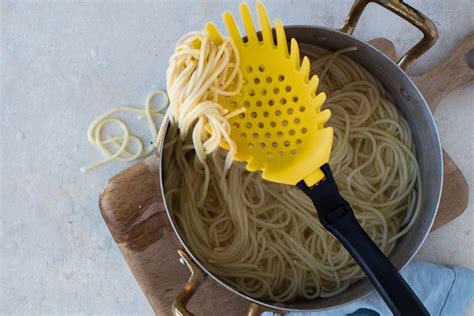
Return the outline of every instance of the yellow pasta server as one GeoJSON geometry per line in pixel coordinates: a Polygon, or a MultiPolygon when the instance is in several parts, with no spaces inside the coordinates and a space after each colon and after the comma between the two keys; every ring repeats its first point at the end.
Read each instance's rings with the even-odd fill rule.
{"type": "MultiPolygon", "coordinates": [[[[300,54],[297,41],[292,38],[289,51],[283,26],[280,20],[275,21],[276,41],[275,42],[267,12],[262,3],[257,2],[257,11],[261,32],[258,36],[248,6],[243,3],[239,8],[247,38],[243,39],[230,12],[224,13],[223,18],[230,36],[237,48],[240,58],[240,67],[243,77],[243,87],[238,95],[230,97],[221,96],[218,102],[231,112],[245,106],[246,112],[229,119],[231,126],[231,137],[238,147],[234,159],[238,161],[246,161],[248,171],[262,170],[262,178],[275,182],[294,185],[302,179],[309,185],[313,185],[323,178],[320,167],[329,160],[333,137],[332,127],[323,127],[331,115],[329,110],[320,111],[326,97],[324,93],[315,94],[319,80],[316,74],[310,78],[310,62],[306,56],[300,62],[300,54]]],[[[208,23],[205,28],[212,40],[219,44],[224,40],[214,24],[208,23]]]]}
{"type": "MultiPolygon", "coordinates": [[[[395,315],[429,315],[426,309],[390,262],[358,223],[350,205],[339,193],[328,163],[330,156],[333,137],[333,128],[323,126],[331,116],[329,110],[320,111],[326,96],[322,93],[316,94],[318,83],[318,76],[309,76],[310,62],[305,56],[301,63],[297,40],[291,39],[289,51],[282,21],[275,20],[275,38],[263,3],[257,2],[257,13],[261,31],[257,34],[247,4],[241,4],[239,9],[246,34],[243,38],[230,12],[224,13],[224,21],[230,36],[237,47],[240,58],[240,67],[244,80],[242,89],[236,97],[220,97],[219,103],[231,111],[245,106],[246,112],[229,119],[231,126],[231,137],[238,147],[234,159],[247,162],[247,169],[251,171],[261,170],[263,178],[273,182],[296,185],[311,199],[317,210],[319,219],[323,226],[334,235],[349,252],[371,281],[395,315]]],[[[212,40],[218,44],[224,40],[213,23],[208,23],[206,29],[212,40]]]]}

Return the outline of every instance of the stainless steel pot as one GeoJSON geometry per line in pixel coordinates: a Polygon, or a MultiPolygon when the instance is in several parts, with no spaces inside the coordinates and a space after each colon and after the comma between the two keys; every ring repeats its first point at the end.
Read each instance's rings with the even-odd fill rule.
{"type": "MultiPolygon", "coordinates": [[[[433,23],[422,14],[409,6],[397,0],[356,0],[341,30],[337,30],[314,26],[285,26],[287,38],[294,38],[299,42],[320,46],[333,50],[354,46],[358,49],[348,55],[363,66],[378,78],[393,97],[396,104],[409,123],[416,146],[417,155],[421,170],[421,180],[423,189],[421,195],[421,212],[412,228],[398,243],[389,257],[394,266],[399,270],[404,268],[416,254],[429,232],[435,218],[441,194],[443,171],[442,151],[439,136],[433,117],[427,104],[420,92],[405,72],[406,68],[433,45],[437,38],[437,32],[433,23]],[[369,2],[374,2],[397,14],[421,30],[425,36],[396,64],[371,45],[351,35],[364,9],[369,2]]],[[[344,305],[364,297],[374,290],[368,280],[363,279],[355,283],[342,293],[329,298],[320,298],[309,301],[301,300],[285,304],[251,298],[241,293],[208,271],[205,266],[197,259],[180,234],[172,215],[173,210],[169,209],[165,203],[165,207],[172,225],[185,251],[179,250],[180,255],[189,267],[192,274],[190,280],[176,300],[174,307],[175,315],[189,315],[185,305],[197,288],[203,277],[202,271],[210,276],[228,290],[253,302],[249,310],[249,314],[257,314],[264,309],[284,311],[311,311],[328,309],[344,305]]],[[[163,148],[164,135],[159,141],[159,154],[163,148]]],[[[160,157],[160,176],[163,180],[163,166],[160,157]]],[[[168,122],[164,122],[162,129],[168,127],[168,122]]],[[[162,184],[162,194],[165,195],[162,184]]]]}

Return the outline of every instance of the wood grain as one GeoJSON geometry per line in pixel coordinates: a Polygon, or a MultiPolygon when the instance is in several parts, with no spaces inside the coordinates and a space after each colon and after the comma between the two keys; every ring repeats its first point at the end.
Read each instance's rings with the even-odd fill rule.
{"type": "Polygon", "coordinates": [[[385,38],[377,38],[370,41],[369,42],[369,43],[383,53],[392,60],[396,62],[398,59],[396,49],[394,44],[389,40],[385,38]]]}
{"type": "Polygon", "coordinates": [[[451,91],[462,85],[474,81],[474,31],[467,36],[457,48],[453,51],[449,57],[436,67],[422,75],[413,77],[415,83],[425,97],[432,111],[435,111],[440,101],[451,91]],[[470,61],[467,60],[469,55],[470,61]]]}
{"type": "MultiPolygon", "coordinates": [[[[152,156],[110,179],[100,195],[99,204],[102,215],[122,253],[156,314],[161,315],[171,315],[171,306],[177,294],[186,283],[189,276],[187,268],[179,263],[177,251],[179,244],[165,213],[159,185],[158,160],[157,156],[152,156]]],[[[189,309],[197,315],[244,315],[248,309],[249,303],[221,287],[211,278],[207,278],[189,303],[189,309]]],[[[443,193],[439,210],[433,229],[446,223],[463,212],[467,204],[467,184],[460,170],[448,155],[444,152],[444,176],[443,193]]],[[[429,88],[427,81],[431,76],[420,76],[419,80],[426,87],[424,92],[437,94],[434,96],[424,96],[432,102],[438,102],[447,92],[429,88]]],[[[391,42],[385,39],[378,39],[373,43],[393,59],[397,58],[395,48],[391,42]]],[[[438,73],[443,74],[450,69],[448,63],[458,63],[460,59],[450,58],[438,73]]],[[[450,84],[444,86],[451,89],[458,85],[450,84]]],[[[442,87],[442,83],[436,82],[437,87],[442,87]]],[[[435,74],[435,69],[430,73],[435,74]]]]}
{"type": "Polygon", "coordinates": [[[462,214],[467,207],[469,196],[469,188],[466,180],[460,169],[443,149],[444,169],[444,176],[442,192],[439,208],[435,221],[432,227],[432,231],[451,221],[462,214]]]}

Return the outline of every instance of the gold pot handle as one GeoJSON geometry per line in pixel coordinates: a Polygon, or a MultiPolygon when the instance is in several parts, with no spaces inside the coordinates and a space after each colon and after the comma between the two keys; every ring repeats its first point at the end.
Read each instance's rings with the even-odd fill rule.
{"type": "Polygon", "coordinates": [[[265,312],[270,312],[275,316],[282,315],[286,314],[286,312],[265,307],[255,303],[251,303],[247,312],[247,316],[259,316],[263,314],[265,312]]]}
{"type": "Polygon", "coordinates": [[[262,306],[255,303],[251,303],[247,312],[247,316],[259,316],[265,312],[269,311],[263,307],[262,306]]]}
{"type": "MultiPolygon", "coordinates": [[[[200,269],[189,257],[184,250],[178,248],[179,259],[182,264],[186,264],[191,274],[189,279],[187,283],[183,288],[176,298],[172,306],[172,312],[174,316],[193,316],[194,314],[189,311],[186,307],[187,304],[191,298],[197,290],[202,282],[204,281],[206,276],[200,269]]],[[[255,303],[251,303],[247,312],[247,316],[258,316],[265,312],[272,312],[276,315],[283,315],[283,312],[267,308],[262,306],[255,303]]]]}
{"type": "Polygon", "coordinates": [[[419,29],[424,35],[422,39],[414,46],[398,61],[398,65],[405,70],[419,57],[434,45],[438,37],[437,28],[431,20],[423,14],[400,0],[355,0],[355,1],[348,15],[344,24],[340,30],[345,33],[352,34],[357,24],[359,19],[368,3],[373,2],[385,8],[399,16],[419,29]]]}
{"type": "Polygon", "coordinates": [[[172,311],[173,315],[178,316],[191,316],[193,315],[186,307],[187,304],[200,285],[205,279],[205,275],[201,271],[192,261],[183,249],[178,249],[178,253],[180,257],[180,261],[185,264],[188,268],[191,274],[189,279],[187,283],[182,290],[177,296],[172,306],[172,311]]]}

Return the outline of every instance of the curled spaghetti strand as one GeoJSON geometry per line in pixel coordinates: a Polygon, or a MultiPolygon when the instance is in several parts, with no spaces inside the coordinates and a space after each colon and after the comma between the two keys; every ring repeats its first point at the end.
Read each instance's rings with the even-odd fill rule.
{"type": "Polygon", "coordinates": [[[167,107],[169,102],[166,92],[162,90],[157,90],[149,93],[146,99],[144,108],[140,108],[131,106],[124,106],[115,108],[103,114],[91,123],[87,133],[88,141],[99,149],[105,157],[104,159],[87,165],[81,168],[81,172],[86,172],[112,161],[131,161],[145,157],[152,153],[155,147],[155,142],[158,132],[155,119],[164,117],[164,111],[167,107]],[[137,114],[139,119],[146,118],[151,136],[151,140],[148,146],[145,147],[142,140],[138,137],[131,134],[129,129],[125,122],[118,118],[111,117],[120,113],[130,113],[137,114]],[[119,135],[106,135],[105,130],[106,126],[115,126],[119,127],[122,133],[119,135]],[[156,98],[160,98],[158,103],[153,109],[151,104],[156,98]],[[135,151],[129,148],[135,143],[135,151]]]}

